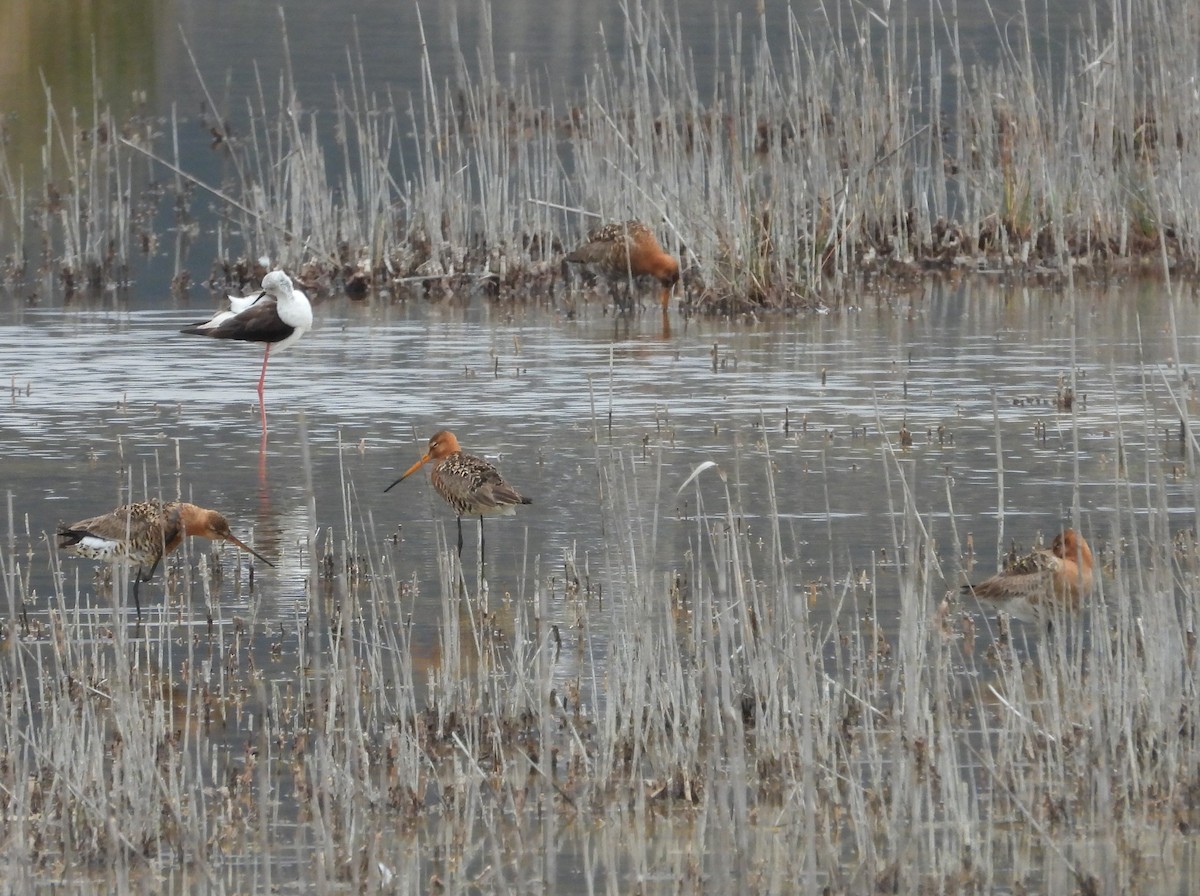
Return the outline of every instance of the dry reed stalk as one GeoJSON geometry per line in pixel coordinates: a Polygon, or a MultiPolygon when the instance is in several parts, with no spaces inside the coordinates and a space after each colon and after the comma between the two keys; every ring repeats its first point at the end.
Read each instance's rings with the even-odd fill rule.
{"type": "MultiPolygon", "coordinates": [[[[230,179],[207,187],[224,198],[218,264],[229,269],[258,257],[357,289],[408,285],[542,295],[555,285],[558,255],[596,215],[615,221],[639,216],[659,230],[684,261],[686,296],[699,309],[720,312],[780,308],[847,293],[867,277],[911,278],[926,270],[984,269],[1047,274],[1069,282],[1081,271],[1151,257],[1164,277],[1195,266],[1200,219],[1190,178],[1200,125],[1185,103],[1195,23],[1176,0],[1128,0],[1068,37],[1069,52],[1032,44],[1041,23],[1026,10],[1013,22],[996,23],[1000,57],[994,64],[971,62],[950,19],[919,27],[903,9],[831,25],[828,34],[814,34],[792,19],[785,46],[739,19],[715,22],[717,92],[701,91],[677,19],[658,2],[631,7],[603,62],[588,76],[586,100],[574,105],[527,73],[497,71],[490,11],[483,12],[479,53],[451,44],[459,69],[452,84],[434,83],[430,40],[423,41],[420,87],[409,96],[373,97],[361,51],[347,51],[348,90],[338,92],[332,135],[322,132],[297,97],[289,65],[270,92],[259,78],[245,105],[245,137],[220,132],[230,179]]],[[[45,257],[60,264],[70,284],[121,282],[137,237],[150,243],[155,195],[132,199],[146,190],[144,176],[116,138],[119,124],[98,106],[65,126],[51,106],[44,153],[53,195],[36,204],[45,257]]],[[[21,177],[0,164],[16,226],[9,251],[17,271],[29,236],[21,177]]],[[[161,153],[139,124],[139,147],[155,157],[179,159],[178,148],[161,153]]]]}
{"type": "MultiPolygon", "coordinates": [[[[0,779],[11,836],[4,860],[35,870],[67,849],[132,876],[162,855],[186,856],[200,875],[228,879],[253,843],[255,879],[353,881],[362,886],[438,876],[454,887],[485,878],[514,886],[532,879],[568,837],[585,854],[649,874],[681,854],[725,856],[680,869],[708,883],[762,873],[760,892],[781,892],[798,879],[853,889],[866,882],[913,890],[932,881],[987,888],[1030,879],[1132,879],[1141,853],[1120,846],[1099,857],[1088,845],[1151,828],[1177,846],[1195,756],[1189,623],[1197,615],[1196,550],[1168,538],[1166,490],[1153,462],[1136,471],[1114,465],[1109,541],[1139,546],[1121,554],[1087,620],[1061,618],[1051,636],[1015,627],[993,654],[969,649],[951,614],[938,622],[943,593],[930,503],[910,454],[884,452],[892,545],[861,571],[839,552],[829,556],[827,602],[812,605],[787,559],[796,552],[772,479],[789,458],[764,440],[732,456],[725,483],[710,469],[694,479],[694,516],[681,524],[664,517],[664,440],[652,462],[596,444],[599,506],[608,519],[600,566],[555,586],[535,554],[507,600],[494,593],[485,612],[439,527],[439,665],[421,696],[406,559],[380,550],[341,465],[341,535],[328,534],[304,606],[293,625],[295,674],[264,681],[253,670],[252,631],[273,621],[224,619],[206,574],[193,584],[215,613],[207,636],[192,637],[186,615],[154,617],[137,638],[60,584],[50,638],[11,640],[0,665],[7,700],[0,715],[0,779]],[[740,468],[762,464],[769,497],[750,515],[742,504],[740,468]],[[899,618],[886,622],[878,585],[888,564],[898,564],[899,618]],[[568,604],[580,621],[556,640],[548,622],[568,604]],[[571,582],[605,581],[605,602],[571,582]],[[446,858],[406,868],[436,844],[446,858]],[[70,833],[47,810],[49,805],[70,813],[70,833]],[[305,856],[287,851],[298,835],[311,847],[305,856]]],[[[1114,441],[1150,440],[1159,429],[1145,391],[1136,410],[1145,433],[1118,426],[1114,441]]],[[[18,538],[11,518],[0,571],[15,603],[18,538]]],[[[815,489],[808,510],[827,521],[840,509],[815,489]]],[[[302,436],[302,472],[312,478],[302,436]]],[[[145,470],[143,489],[160,476],[145,470]]]]}

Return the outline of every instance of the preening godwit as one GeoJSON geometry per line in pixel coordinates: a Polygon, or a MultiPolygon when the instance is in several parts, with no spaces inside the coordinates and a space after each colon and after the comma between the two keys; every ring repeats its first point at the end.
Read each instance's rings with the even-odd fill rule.
{"type": "Polygon", "coordinates": [[[125,562],[137,567],[134,583],[135,606],[140,619],[140,605],[137,599],[137,582],[150,580],[163,556],[176,549],[185,535],[227,541],[248,552],[269,566],[274,565],[232,534],[227,520],[220,513],[185,502],[170,502],[165,504],[157,500],[122,505],[109,513],[57,528],[58,548],[69,550],[82,557],[114,563],[125,562]]]}
{"type": "Polygon", "coordinates": [[[220,312],[210,319],[181,329],[183,334],[208,336],[214,338],[256,342],[265,344],[264,360],[257,391],[262,402],[267,364],[272,347],[278,352],[295,342],[312,327],[313,319],[311,304],[303,291],[294,288],[291,280],[282,270],[269,272],[263,279],[261,289],[258,293],[243,297],[228,296],[231,306],[230,310],[220,312]]]}
{"type": "Polygon", "coordinates": [[[1053,605],[1058,605],[1068,611],[1078,610],[1081,599],[1090,594],[1093,586],[1093,555],[1085,538],[1069,527],[1055,537],[1050,550],[1037,549],[999,573],[975,585],[964,585],[961,592],[976,596],[1015,618],[1026,622],[1049,621],[1053,605]]]}
{"type": "Polygon", "coordinates": [[[458,552],[461,557],[463,545],[461,518],[464,514],[479,515],[481,555],[483,547],[483,515],[488,514],[513,515],[517,505],[532,504],[531,500],[521,495],[505,481],[494,466],[482,458],[463,453],[456,437],[450,432],[443,429],[430,438],[426,453],[383,491],[388,491],[429,461],[436,461],[431,470],[430,478],[435,491],[452,506],[456,513],[458,526],[458,552]]]}
{"type": "Polygon", "coordinates": [[[661,302],[663,310],[667,310],[672,290],[681,275],[678,260],[664,251],[650,228],[636,219],[627,222],[610,224],[589,232],[587,243],[565,256],[567,262],[592,265],[612,280],[625,282],[627,300],[630,294],[631,279],[641,276],[653,276],[661,285],[661,302]]]}

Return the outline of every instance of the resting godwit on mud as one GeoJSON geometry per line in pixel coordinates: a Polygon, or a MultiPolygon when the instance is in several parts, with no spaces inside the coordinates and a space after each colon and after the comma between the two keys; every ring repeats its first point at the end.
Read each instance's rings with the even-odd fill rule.
{"type": "Polygon", "coordinates": [[[58,528],[59,548],[69,550],[82,557],[114,563],[125,562],[137,567],[134,583],[135,604],[140,619],[140,605],[137,600],[137,582],[150,580],[163,556],[176,549],[185,535],[227,541],[248,552],[269,566],[274,565],[233,535],[226,519],[220,513],[183,502],[162,503],[156,500],[123,505],[108,513],[58,528]]]}
{"type": "Polygon", "coordinates": [[[629,298],[630,280],[640,276],[653,276],[662,286],[660,299],[664,312],[668,307],[672,290],[680,278],[680,269],[678,260],[664,251],[652,231],[640,221],[632,220],[627,222],[610,224],[589,232],[587,243],[565,256],[565,261],[591,265],[613,280],[626,282],[626,299],[629,298]]]}
{"type": "Polygon", "coordinates": [[[481,558],[483,551],[483,515],[491,513],[505,515],[514,515],[516,506],[531,503],[504,480],[494,466],[482,458],[463,453],[457,439],[452,432],[442,430],[430,438],[425,454],[399,478],[383,491],[388,491],[430,460],[437,461],[431,471],[431,482],[436,492],[453,507],[457,515],[458,531],[458,552],[461,557],[463,545],[461,518],[464,514],[480,516],[480,532],[481,558]]]}
{"type": "Polygon", "coordinates": [[[267,364],[272,346],[279,352],[296,341],[312,327],[313,319],[311,304],[303,292],[294,288],[291,279],[282,271],[272,271],[263,278],[261,289],[258,293],[243,297],[229,296],[231,310],[220,312],[211,319],[183,328],[180,332],[191,335],[202,335],[215,338],[265,343],[264,359],[257,392],[262,401],[267,364]]]}
{"type": "Polygon", "coordinates": [[[1085,537],[1068,528],[1055,537],[1050,550],[1037,549],[1005,570],[975,585],[963,585],[963,594],[972,594],[1017,619],[1028,622],[1048,621],[1055,603],[1068,611],[1077,611],[1082,598],[1089,595],[1093,586],[1093,556],[1085,537]]]}

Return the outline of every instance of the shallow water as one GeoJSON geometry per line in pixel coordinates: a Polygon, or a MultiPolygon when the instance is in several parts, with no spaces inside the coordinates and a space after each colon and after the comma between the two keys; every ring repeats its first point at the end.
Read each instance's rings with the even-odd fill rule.
{"type": "MultiPolygon", "coordinates": [[[[585,690],[583,717],[595,722],[621,643],[607,637],[633,614],[695,611],[670,600],[697,567],[724,588],[729,565],[707,555],[706,527],[749,530],[754,570],[769,569],[775,520],[791,591],[803,593],[816,628],[838,613],[842,635],[874,626],[895,651],[926,648],[902,623],[934,618],[938,596],[993,571],[1013,539],[1026,546],[1075,519],[1105,563],[1139,560],[1117,526],[1163,512],[1172,533],[1196,526],[1196,495],[1179,435],[1180,402],[1193,409],[1197,303],[1152,283],[1096,289],[1022,289],[979,278],[862,295],[853,306],[765,321],[660,320],[656,311],[616,321],[598,296],[502,303],[466,296],[439,301],[318,297],[316,330],[270,364],[264,439],[254,390],[260,350],[181,336],[178,327],[207,316],[220,300],[200,289],[172,298],[166,284],[183,267],[199,282],[215,256],[247,251],[213,223],[221,212],[201,190],[189,208],[197,226],[185,238],[164,203],[151,255],[137,258],[129,285],[63,305],[58,284],[34,283],[0,299],[0,376],[10,390],[0,422],[0,491],[6,500],[0,556],[11,638],[2,645],[6,680],[52,691],[65,671],[119,680],[126,666],[201,683],[237,703],[178,753],[196,762],[195,787],[223,793],[265,714],[331,685],[341,602],[363,612],[347,677],[377,675],[387,696],[409,689],[399,670],[411,666],[416,706],[445,683],[455,626],[508,661],[561,637],[561,649],[523,655],[552,666],[553,685],[585,690]],[[218,509],[275,567],[193,540],[140,594],[146,624],[121,626],[92,563],[55,554],[54,526],[146,495],[181,496],[218,509]],[[467,450],[490,457],[534,503],[510,519],[488,519],[486,590],[475,569],[477,521],[464,520],[466,607],[488,600],[491,617],[447,611],[446,546],[455,540],[454,517],[421,476],[382,493],[440,427],[454,428],[467,450]],[[926,543],[917,524],[933,536],[936,583],[916,593],[931,606],[903,606],[900,571],[926,543]],[[60,620],[82,620],[102,668],[61,662],[60,620]],[[394,601],[346,583],[345,563],[396,585],[394,601]],[[1054,407],[1055,392],[1072,379],[1079,396],[1071,413],[1054,407]],[[567,597],[570,576],[582,576],[587,600],[567,597]]],[[[299,99],[329,133],[336,81],[361,57],[367,93],[423,89],[418,7],[357,0],[350,4],[288,3],[285,33],[275,6],[92,4],[97,20],[18,2],[27,29],[5,28],[10,72],[0,90],[7,158],[35,182],[46,132],[41,81],[47,45],[61,62],[46,77],[56,106],[91,110],[93,70],[120,120],[136,109],[162,133],[179,127],[182,167],[207,184],[229,177],[209,130],[219,116],[243,136],[260,105],[271,108],[289,59],[299,99]]],[[[826,883],[787,825],[748,825],[741,776],[708,776],[713,795],[678,812],[607,804],[598,819],[466,799],[460,825],[429,796],[412,838],[379,851],[392,865],[357,873],[403,892],[428,892],[443,866],[461,860],[472,888],[520,891],[551,881],[559,893],[621,888],[736,890],[749,872],[770,892],[826,883]]],[[[433,83],[453,82],[463,71],[449,36],[457,28],[466,54],[494,52],[500,78],[530,84],[560,113],[608,50],[621,59],[619,7],[586,4],[546,17],[543,5],[508,4],[486,39],[486,3],[424,8],[433,83]]],[[[262,766],[259,841],[150,846],[151,871],[184,889],[192,869],[171,868],[173,848],[204,858],[232,890],[337,878],[296,789],[306,751],[295,743],[262,766]]],[[[990,800],[1006,797],[975,753],[1010,717],[967,719],[950,732],[966,761],[948,770],[981,807],[963,826],[1002,830],[990,800]]],[[[737,9],[680,17],[700,92],[711,91],[728,67],[737,9]]],[[[1018,816],[995,854],[1052,892],[1077,883],[1018,816]]],[[[826,4],[765,3],[741,33],[783,41],[792,13],[814,41],[851,26],[826,4]]],[[[961,3],[954,16],[967,51],[992,60],[1022,3],[961,3]]],[[[1092,833],[1085,820],[1068,852],[1101,868],[1137,862],[1138,848],[1107,849],[1127,828],[1092,833]]],[[[1071,44],[1063,31],[1076,4],[1057,4],[1034,54],[1052,70],[1071,44]]],[[[411,766],[437,765],[447,792],[494,784],[477,765],[465,770],[434,749],[411,766]]],[[[872,890],[852,841],[836,841],[854,890],[872,890]]],[[[969,643],[955,656],[952,689],[976,687],[969,643]]],[[[996,639],[991,615],[968,603],[979,651],[996,639]]],[[[844,681],[851,651],[822,642],[832,682],[844,681]]],[[[1164,596],[1123,589],[1122,611],[1147,609],[1164,596]]],[[[356,836],[392,843],[387,809],[356,836]]],[[[378,715],[369,725],[373,760],[391,746],[378,715]]],[[[19,712],[0,731],[28,756],[19,712]]],[[[911,20],[913,39],[942,41],[942,31],[911,20]]],[[[868,760],[893,765],[889,730],[868,760]]],[[[136,182],[167,177],[149,162],[130,172],[136,182]]],[[[1171,654],[1184,634],[1176,626],[1155,648],[1171,654]]],[[[515,675],[518,706],[538,677],[515,675]]],[[[1052,784],[1070,779],[1066,763],[1047,774],[1052,784]]],[[[504,794],[537,792],[519,779],[504,794]]],[[[978,717],[996,706],[981,695],[978,717]]]]}
{"type": "MultiPolygon", "coordinates": [[[[857,307],[757,325],[674,319],[667,339],[655,313],[615,323],[595,297],[573,321],[550,309],[471,301],[439,304],[319,301],[316,329],[292,349],[272,357],[266,384],[268,436],[264,455],[254,387],[262,353],[253,345],[225,344],[178,335],[177,327],[197,317],[197,308],[141,312],[71,306],[6,311],[0,322],[0,366],[12,391],[0,427],[0,443],[20,531],[35,535],[114,506],[133,482],[133,496],[178,494],[227,513],[237,533],[278,560],[277,569],[257,569],[257,589],[271,599],[270,614],[290,612],[303,595],[307,517],[299,425],[307,430],[319,527],[343,539],[342,482],[350,489],[355,514],[381,543],[400,529],[398,561],[424,578],[433,576],[434,523],[453,528],[453,514],[433,494],[423,474],[382,493],[441,427],[455,430],[466,450],[489,457],[535,503],[510,519],[488,519],[489,584],[515,592],[523,552],[553,568],[567,552],[602,555],[596,452],[621,454],[644,490],[659,485],[659,565],[669,570],[694,533],[689,521],[697,487],[712,502],[721,494],[712,471],[675,494],[697,464],[714,460],[738,485],[739,505],[750,527],[769,511],[765,474],[769,456],[780,516],[791,529],[785,550],[813,580],[842,580],[895,553],[890,515],[902,511],[897,481],[885,482],[885,468],[895,462],[908,479],[916,510],[933,523],[948,577],[957,573],[953,544],[971,534],[984,570],[994,565],[997,542],[1051,534],[1069,521],[1077,462],[1084,532],[1102,544],[1120,439],[1128,471],[1179,471],[1178,419],[1167,384],[1179,394],[1174,356],[1195,357],[1198,310],[1190,299],[1170,302],[1160,290],[1060,293],[935,284],[921,294],[866,299],[857,307]],[[1053,396],[1074,360],[1080,401],[1074,414],[1055,410],[1053,396]],[[997,442],[1003,449],[1004,507],[999,502],[997,442]],[[915,444],[902,450],[898,433],[905,421],[915,444]]],[[[1190,488],[1181,480],[1171,510],[1188,524],[1190,488]]],[[[53,591],[44,571],[31,581],[40,595],[53,591]]],[[[463,523],[471,557],[477,523],[463,523]]]]}
{"type": "MultiPolygon", "coordinates": [[[[57,523],[98,513],[133,495],[181,495],[226,513],[235,532],[276,564],[269,569],[226,547],[217,562],[224,576],[189,575],[206,543],[195,540],[171,567],[184,572],[185,601],[163,603],[163,574],[140,590],[148,628],[177,644],[171,665],[222,655],[201,644],[214,627],[228,639],[249,638],[247,654],[270,688],[293,688],[306,628],[322,610],[310,603],[310,580],[323,580],[323,554],[384,558],[401,589],[399,608],[381,608],[377,632],[408,626],[407,656],[421,694],[438,668],[443,611],[439,545],[454,544],[454,518],[421,475],[383,493],[438,428],[453,428],[467,450],[488,456],[534,503],[512,518],[487,520],[487,585],[493,630],[521,645],[511,609],[537,599],[539,622],[563,633],[552,679],[590,687],[589,700],[605,700],[607,630],[625,608],[631,568],[607,526],[628,525],[640,550],[636,574],[660,576],[663,614],[673,573],[688,570],[699,538],[695,502],[713,525],[725,518],[727,480],[737,524],[770,541],[770,518],[777,513],[793,588],[807,595],[816,621],[833,613],[874,618],[886,639],[896,644],[903,613],[897,566],[912,560],[914,510],[935,539],[945,590],[992,571],[1012,538],[1027,546],[1070,522],[1077,481],[1079,524],[1102,557],[1110,556],[1115,503],[1129,482],[1135,514],[1150,513],[1149,485],[1162,476],[1172,531],[1195,526],[1193,487],[1184,475],[1175,399],[1195,400],[1179,378],[1196,358],[1200,313],[1192,297],[1172,299],[1154,284],[1101,291],[1004,288],[978,280],[931,284],[920,292],[864,296],[857,306],[760,323],[687,320],[672,312],[667,336],[657,311],[614,321],[600,296],[574,303],[573,317],[554,307],[495,304],[479,298],[434,302],[318,300],[315,331],[271,361],[266,384],[267,437],[264,450],[254,389],[262,356],[257,347],[181,336],[176,330],[210,310],[206,298],[194,293],[186,306],[144,312],[136,301],[26,307],[8,296],[0,307],[0,368],[10,389],[0,427],[4,490],[14,512],[9,552],[26,595],[21,632],[30,663],[51,667],[50,610],[110,619],[112,597],[92,579],[93,563],[62,557],[65,584],[59,597],[47,535],[57,523]],[[586,645],[576,629],[578,607],[561,595],[569,557],[604,601],[587,618],[586,645]],[[1056,409],[1053,397],[1074,364],[1078,398],[1071,413],[1056,409]],[[615,488],[616,515],[605,514],[600,488],[615,488]],[[898,431],[906,421],[914,445],[902,449],[898,431]],[[717,464],[683,487],[695,468],[708,460],[717,464]],[[605,479],[612,457],[624,475],[605,479]]],[[[604,877],[589,850],[615,848],[581,834],[580,846],[542,849],[563,892],[580,892],[604,877]]],[[[672,861],[654,851],[682,848],[665,829],[647,842],[643,868],[616,872],[653,882],[672,861]]],[[[465,520],[465,580],[478,602],[476,521],[465,520]]],[[[240,751],[251,709],[236,726],[207,733],[215,751],[240,751]]],[[[981,648],[992,642],[991,617],[971,605],[981,648]]],[[[416,863],[405,880],[423,888],[432,866],[416,863]]],[[[305,862],[280,844],[275,871],[305,862]]],[[[781,858],[771,873],[791,873],[781,858]]]]}

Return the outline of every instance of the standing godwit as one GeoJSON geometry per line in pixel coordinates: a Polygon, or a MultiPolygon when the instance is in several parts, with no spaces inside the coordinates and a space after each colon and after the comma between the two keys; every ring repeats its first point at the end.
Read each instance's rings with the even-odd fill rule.
{"type": "Polygon", "coordinates": [[[1054,604],[1072,612],[1078,609],[1081,599],[1090,594],[1093,586],[1093,555],[1085,538],[1069,527],[1055,537],[1050,550],[1036,549],[1001,572],[975,585],[964,585],[961,592],[976,596],[1015,618],[1027,622],[1048,621],[1054,604]]]}
{"type": "Polygon", "coordinates": [[[303,291],[294,288],[291,280],[282,270],[269,272],[263,279],[260,293],[242,297],[229,296],[231,310],[220,312],[210,319],[181,329],[181,334],[202,335],[214,338],[256,342],[265,344],[264,360],[257,390],[262,403],[267,364],[272,346],[281,351],[297,340],[312,327],[313,319],[311,304],[303,291]]]}
{"type": "Polygon", "coordinates": [[[660,298],[663,310],[667,310],[672,290],[681,275],[678,260],[664,251],[650,228],[636,219],[627,222],[610,224],[589,232],[587,243],[565,256],[565,261],[592,265],[613,280],[624,280],[626,287],[626,301],[630,299],[630,285],[633,278],[647,275],[656,278],[662,286],[660,298]]]}
{"type": "Polygon", "coordinates": [[[531,500],[521,495],[505,481],[494,466],[482,458],[463,453],[456,437],[450,432],[443,429],[430,438],[426,452],[403,475],[384,490],[388,491],[430,460],[437,461],[431,470],[430,479],[435,490],[456,511],[458,527],[458,552],[461,557],[463,546],[461,518],[464,514],[480,516],[480,554],[483,555],[483,516],[489,513],[513,515],[517,505],[532,504],[531,500]]]}
{"type": "Polygon", "coordinates": [[[220,513],[189,503],[175,501],[164,504],[157,500],[122,505],[109,513],[57,528],[58,548],[69,550],[82,557],[114,563],[124,562],[138,566],[134,581],[135,606],[140,619],[140,604],[137,597],[138,581],[149,581],[163,556],[176,549],[185,535],[227,541],[248,552],[269,566],[274,565],[232,534],[227,520],[220,513]],[[142,574],[148,566],[150,572],[142,574]]]}

